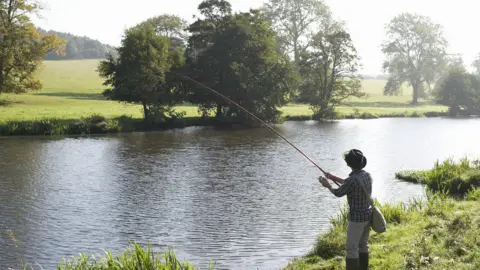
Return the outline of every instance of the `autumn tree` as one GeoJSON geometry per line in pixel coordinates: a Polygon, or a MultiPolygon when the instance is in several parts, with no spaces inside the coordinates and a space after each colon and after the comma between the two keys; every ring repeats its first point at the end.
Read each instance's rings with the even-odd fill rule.
{"type": "Polygon", "coordinates": [[[416,14],[406,13],[402,13],[392,19],[386,28],[387,39],[382,46],[382,51],[386,57],[383,67],[389,74],[389,78],[384,91],[384,95],[395,95],[399,93],[402,84],[406,82],[413,88],[413,93],[412,104],[418,104],[418,99],[426,95],[425,90],[438,79],[445,64],[446,48],[447,42],[443,36],[443,30],[441,25],[433,23],[430,18],[416,14]]]}
{"type": "Polygon", "coordinates": [[[42,84],[36,77],[36,72],[44,57],[51,51],[55,51],[62,54],[66,43],[55,35],[41,35],[31,21],[29,16],[35,14],[40,11],[40,7],[37,2],[25,0],[12,0],[6,1],[4,0],[0,2],[0,93],[23,93],[32,90],[38,90],[42,88],[42,84]]]}
{"type": "Polygon", "coordinates": [[[315,118],[330,118],[334,116],[334,108],[350,97],[362,97],[365,95],[362,91],[361,78],[358,73],[360,65],[360,61],[350,36],[338,23],[335,27],[324,28],[324,30],[316,34],[312,40],[312,46],[310,50],[302,55],[300,63],[300,70],[303,80],[300,87],[301,93],[301,100],[310,104],[312,110],[315,118]]]}
{"type": "Polygon", "coordinates": [[[104,96],[111,100],[115,100],[130,103],[142,104],[145,120],[151,123],[154,122],[167,120],[175,115],[172,107],[177,103],[179,99],[178,90],[173,80],[168,79],[173,75],[169,74],[170,70],[183,65],[183,56],[181,51],[173,50],[169,50],[170,43],[167,37],[158,35],[151,24],[142,24],[126,30],[125,35],[118,50],[118,59],[111,56],[106,60],[101,62],[98,69],[100,76],[106,79],[103,85],[111,87],[104,91],[104,96]]]}
{"type": "Polygon", "coordinates": [[[263,8],[269,21],[271,21],[274,28],[278,35],[278,44],[281,45],[281,50],[287,54],[293,54],[294,63],[298,64],[300,60],[300,54],[306,51],[312,44],[312,37],[319,31],[318,26],[331,19],[331,13],[327,5],[322,0],[269,0],[263,8]]]}
{"type": "MultiPolygon", "coordinates": [[[[193,77],[233,100],[250,111],[267,121],[275,122],[280,114],[278,107],[286,104],[287,99],[297,80],[293,66],[284,60],[276,51],[275,33],[260,11],[255,10],[248,12],[230,15],[218,16],[214,22],[197,22],[197,26],[202,24],[204,31],[200,28],[192,35],[193,39],[199,36],[208,37],[208,43],[203,45],[203,51],[196,56],[194,66],[190,71],[193,77]]],[[[192,85],[190,95],[191,102],[198,104],[203,111],[215,110],[216,117],[236,118],[245,124],[252,120],[241,110],[221,98],[210,99],[205,94],[208,90],[192,85]]],[[[215,10],[219,10],[218,6],[215,10]]]]}

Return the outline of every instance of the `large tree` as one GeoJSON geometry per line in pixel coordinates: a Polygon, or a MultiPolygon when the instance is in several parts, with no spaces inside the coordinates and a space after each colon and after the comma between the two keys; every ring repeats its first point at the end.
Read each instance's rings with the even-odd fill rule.
{"type": "Polygon", "coordinates": [[[331,14],[327,5],[321,0],[269,0],[269,2],[265,3],[263,8],[267,17],[271,22],[278,35],[279,44],[284,53],[293,55],[294,62],[298,64],[300,60],[300,54],[306,51],[311,45],[312,38],[315,33],[319,31],[318,26],[324,24],[325,21],[331,21],[331,14]]]}
{"type": "Polygon", "coordinates": [[[65,42],[54,35],[41,35],[31,21],[29,16],[40,11],[40,6],[35,1],[21,0],[2,0],[0,3],[0,92],[22,93],[31,90],[38,90],[42,88],[42,83],[34,76],[43,58],[49,51],[55,51],[62,54],[64,48],[65,42]]]}
{"type": "Polygon", "coordinates": [[[303,77],[303,81],[300,87],[302,100],[309,103],[315,118],[329,118],[334,116],[334,108],[350,97],[363,97],[364,95],[358,70],[360,66],[360,60],[349,34],[340,27],[335,27],[330,30],[320,31],[312,40],[312,46],[311,51],[303,54],[300,64],[300,71],[303,77]]]}
{"type": "Polygon", "coordinates": [[[161,121],[165,120],[178,100],[178,90],[173,82],[169,73],[172,69],[183,65],[183,59],[182,50],[169,50],[169,41],[167,37],[158,35],[151,24],[143,24],[127,29],[121,45],[118,49],[118,58],[113,58],[111,55],[107,60],[100,62],[99,69],[100,76],[106,79],[103,85],[111,87],[103,92],[108,99],[132,103],[140,104],[143,106],[144,118],[151,122],[160,120],[161,121]]]}
{"type": "Polygon", "coordinates": [[[445,62],[447,42],[443,36],[443,29],[441,25],[432,22],[430,18],[420,15],[408,13],[402,13],[392,19],[386,28],[387,35],[387,39],[382,46],[382,52],[386,55],[386,60],[383,66],[390,76],[384,90],[384,94],[389,95],[394,95],[399,93],[402,84],[406,82],[413,88],[413,93],[412,104],[417,104],[419,98],[425,96],[425,90],[438,79],[444,68],[445,62]]]}
{"type": "MultiPolygon", "coordinates": [[[[212,29],[213,24],[204,22],[197,24],[205,26],[205,32],[204,36],[208,36],[209,45],[195,58],[195,64],[190,71],[192,77],[197,78],[202,82],[228,97],[267,121],[275,121],[280,113],[277,107],[285,104],[288,96],[295,85],[296,79],[293,66],[284,60],[276,51],[275,32],[270,29],[270,25],[265,19],[262,13],[256,10],[248,12],[218,17],[214,29],[212,29]]],[[[221,98],[212,98],[203,94],[209,91],[192,85],[190,99],[194,103],[198,104],[204,113],[214,108],[217,117],[237,118],[244,123],[248,123],[251,119],[242,111],[221,98]]],[[[202,36],[200,28],[193,36],[193,37],[202,36]]]]}

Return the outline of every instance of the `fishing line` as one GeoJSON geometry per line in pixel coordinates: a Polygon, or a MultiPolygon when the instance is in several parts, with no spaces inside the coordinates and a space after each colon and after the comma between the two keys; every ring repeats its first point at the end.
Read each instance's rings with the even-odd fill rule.
{"type": "MultiPolygon", "coordinates": [[[[223,95],[211,88],[185,75],[175,72],[171,72],[173,73],[183,77],[186,79],[191,81],[209,90],[222,97],[228,101],[235,105],[260,122],[272,131],[279,136],[294,148],[308,160],[315,166],[323,173],[326,174],[326,173],[323,169],[304,153],[292,143],[269,125],[249,111],[227,97],[223,95]]],[[[338,182],[331,180],[338,186],[340,186],[338,182]]]]}

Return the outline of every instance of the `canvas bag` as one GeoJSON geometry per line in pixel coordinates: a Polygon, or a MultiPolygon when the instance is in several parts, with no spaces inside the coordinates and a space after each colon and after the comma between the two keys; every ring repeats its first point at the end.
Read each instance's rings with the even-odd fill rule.
{"type": "Polygon", "coordinates": [[[378,207],[374,205],[374,202],[367,192],[366,188],[362,181],[356,181],[359,182],[368,198],[369,198],[369,202],[372,207],[371,227],[374,231],[378,233],[382,233],[386,231],[386,221],[383,215],[378,207]]]}

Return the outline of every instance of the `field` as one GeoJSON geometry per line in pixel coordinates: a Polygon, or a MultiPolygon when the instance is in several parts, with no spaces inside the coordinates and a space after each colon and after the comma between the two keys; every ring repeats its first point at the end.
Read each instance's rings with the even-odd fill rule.
{"type": "MultiPolygon", "coordinates": [[[[75,60],[73,61],[46,61],[39,74],[44,87],[41,91],[18,95],[0,95],[0,101],[7,101],[8,106],[0,106],[0,122],[31,120],[46,118],[75,119],[95,113],[109,118],[127,115],[137,119],[142,117],[140,106],[123,104],[118,102],[105,100],[101,94],[105,87],[102,84],[102,80],[95,71],[99,60],[75,60]]],[[[360,113],[365,112],[381,115],[418,112],[435,112],[447,110],[444,106],[430,105],[425,102],[417,107],[409,105],[411,90],[406,87],[402,96],[391,97],[382,95],[382,91],[385,81],[377,80],[365,80],[363,84],[364,90],[369,96],[365,99],[354,99],[346,106],[338,108],[339,112],[346,114],[351,114],[354,107],[360,110],[360,113]]],[[[312,115],[307,105],[292,104],[282,108],[284,115],[295,116],[301,116],[312,115]]],[[[194,116],[198,115],[196,107],[190,106],[181,106],[177,109],[186,111],[188,116],[194,116]]]]}

